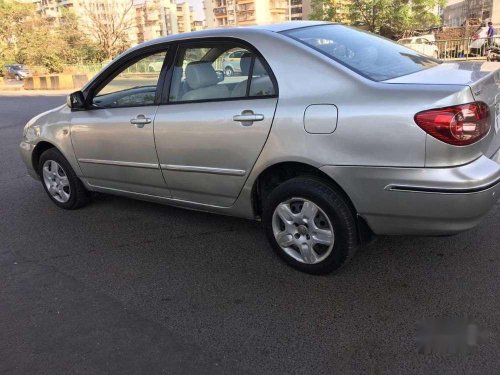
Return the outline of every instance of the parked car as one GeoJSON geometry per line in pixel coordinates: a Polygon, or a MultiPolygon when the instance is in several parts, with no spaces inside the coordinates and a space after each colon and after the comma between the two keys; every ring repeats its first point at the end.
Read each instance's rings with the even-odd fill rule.
{"type": "Polygon", "coordinates": [[[425,55],[437,58],[439,57],[439,50],[435,43],[435,39],[433,35],[426,35],[420,36],[415,37],[405,38],[398,40],[398,43],[412,49],[425,55]]]}
{"type": "Polygon", "coordinates": [[[240,60],[242,56],[246,51],[244,50],[238,50],[230,52],[224,55],[223,60],[223,70],[225,76],[230,77],[236,74],[241,74],[240,60]]]}
{"type": "Polygon", "coordinates": [[[260,221],[275,253],[298,270],[316,274],[339,270],[372,235],[449,235],[476,227],[500,196],[500,144],[498,71],[490,73],[481,70],[480,63],[442,63],[391,41],[343,25],[309,21],[244,28],[208,30],[160,38],[132,48],[113,61],[63,105],[34,117],[26,124],[19,150],[31,176],[40,180],[49,198],[62,209],[76,209],[89,203],[89,192],[101,192],[260,221]],[[152,54],[166,59],[157,77],[135,78],[130,82],[119,74],[131,64],[151,59],[152,54]],[[239,62],[243,74],[237,79],[219,81],[215,63],[228,51],[243,50],[239,62]]]}
{"type": "Polygon", "coordinates": [[[32,75],[30,71],[25,65],[19,64],[14,64],[10,65],[6,65],[3,71],[4,76],[5,78],[14,79],[19,81],[31,76],[32,75]]]}

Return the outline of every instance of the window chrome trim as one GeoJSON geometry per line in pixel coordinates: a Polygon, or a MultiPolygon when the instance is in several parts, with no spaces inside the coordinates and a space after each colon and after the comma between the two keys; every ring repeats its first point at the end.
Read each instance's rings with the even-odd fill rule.
{"type": "Polygon", "coordinates": [[[178,165],[166,164],[160,164],[161,169],[171,171],[188,172],[192,172],[214,174],[222,175],[239,176],[243,176],[247,174],[245,170],[234,169],[218,168],[195,166],[178,165]]]}
{"type": "Polygon", "coordinates": [[[82,163],[93,164],[109,165],[116,166],[131,167],[138,168],[155,169],[159,169],[159,165],[155,163],[144,163],[136,162],[116,161],[110,160],[90,159],[83,158],[77,160],[82,163]]]}

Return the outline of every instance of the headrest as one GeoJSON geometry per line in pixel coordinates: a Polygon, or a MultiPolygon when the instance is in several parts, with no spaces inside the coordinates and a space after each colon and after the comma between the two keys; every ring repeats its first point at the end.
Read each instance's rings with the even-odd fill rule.
{"type": "MultiPolygon", "coordinates": [[[[249,52],[245,52],[241,57],[240,63],[241,73],[243,75],[248,75],[249,73],[252,58],[254,55],[249,52]]],[[[266,70],[260,61],[261,60],[257,57],[256,56],[253,71],[253,75],[261,76],[262,75],[267,75],[267,71],[266,70]]]]}
{"type": "Polygon", "coordinates": [[[210,62],[198,61],[189,63],[186,67],[186,81],[191,89],[196,89],[209,86],[215,85],[219,82],[216,71],[212,66],[210,62]]]}
{"type": "Polygon", "coordinates": [[[246,52],[241,56],[240,65],[241,71],[241,75],[248,76],[250,68],[252,57],[254,55],[250,54],[252,53],[246,52]]]}
{"type": "Polygon", "coordinates": [[[254,65],[253,71],[253,75],[261,76],[262,75],[266,75],[268,74],[266,70],[262,64],[259,58],[256,58],[254,65]]]}

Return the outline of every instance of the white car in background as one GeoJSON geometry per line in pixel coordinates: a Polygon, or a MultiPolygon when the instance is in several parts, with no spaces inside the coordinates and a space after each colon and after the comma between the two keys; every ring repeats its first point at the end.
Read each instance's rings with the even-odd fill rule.
{"type": "Polygon", "coordinates": [[[435,39],[434,35],[423,35],[425,36],[420,36],[405,38],[398,40],[398,43],[412,49],[425,55],[437,58],[439,57],[439,52],[438,48],[435,43],[435,39]]]}

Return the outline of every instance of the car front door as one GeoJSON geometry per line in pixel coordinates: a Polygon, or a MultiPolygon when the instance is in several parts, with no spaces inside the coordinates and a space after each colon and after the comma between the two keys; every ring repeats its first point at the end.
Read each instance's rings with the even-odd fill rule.
{"type": "Polygon", "coordinates": [[[171,82],[169,94],[165,104],[159,106],[155,122],[155,138],[160,165],[173,197],[180,200],[227,207],[233,204],[240,192],[265,143],[271,127],[277,103],[277,87],[272,73],[262,57],[250,47],[244,47],[234,42],[222,42],[204,42],[193,45],[185,44],[178,47],[177,57],[171,73],[171,82]],[[216,74],[216,70],[222,62],[223,56],[233,50],[243,50],[240,61],[241,73],[230,77],[221,77],[216,74]]]}
{"type": "Polygon", "coordinates": [[[160,169],[155,147],[153,126],[159,98],[157,90],[161,72],[150,67],[164,61],[167,51],[163,49],[140,54],[110,73],[108,77],[104,76],[101,83],[94,89],[89,89],[89,110],[73,112],[71,124],[71,134],[74,150],[83,173],[89,184],[101,188],[159,196],[170,196],[160,169]]]}

